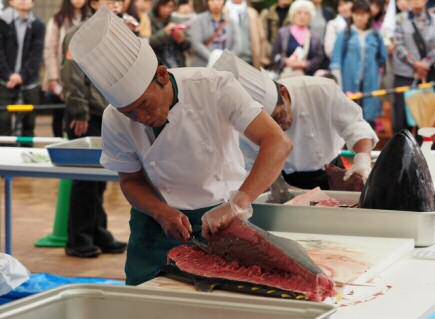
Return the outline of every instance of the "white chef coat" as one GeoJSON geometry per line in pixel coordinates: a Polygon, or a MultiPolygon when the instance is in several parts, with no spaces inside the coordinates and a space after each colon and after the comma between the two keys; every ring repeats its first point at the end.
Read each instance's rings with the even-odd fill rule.
{"type": "Polygon", "coordinates": [[[144,169],[152,183],[159,191],[169,205],[178,209],[197,209],[217,204],[229,199],[230,191],[238,189],[246,177],[243,156],[239,147],[239,133],[243,133],[249,125],[261,112],[261,105],[253,100],[237,81],[231,73],[202,68],[181,68],[168,70],[174,75],[178,89],[178,102],[169,111],[168,122],[156,140],[152,128],[133,121],[111,106],[106,109],[103,115],[102,137],[103,141],[103,149],[101,163],[104,167],[118,172],[131,173],[144,169]]]}
{"type": "MultiPolygon", "coordinates": [[[[293,123],[286,133],[293,142],[295,146],[284,167],[284,171],[288,174],[295,172],[315,171],[323,168],[338,156],[345,143],[349,149],[353,149],[354,145],[362,139],[372,139],[375,145],[378,141],[378,137],[368,123],[363,119],[361,107],[346,97],[336,83],[330,79],[319,77],[299,76],[278,81],[288,89],[291,99],[291,107],[293,115],[293,123]]],[[[253,157],[255,157],[258,149],[256,145],[241,137],[240,146],[244,154],[248,170],[253,157]]]]}

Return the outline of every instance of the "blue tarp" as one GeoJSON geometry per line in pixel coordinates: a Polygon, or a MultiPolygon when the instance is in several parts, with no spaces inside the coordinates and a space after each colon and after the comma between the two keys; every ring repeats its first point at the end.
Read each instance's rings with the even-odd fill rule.
{"type": "Polygon", "coordinates": [[[9,293],[5,295],[0,297],[0,305],[25,297],[50,290],[56,288],[66,285],[71,284],[95,284],[110,285],[123,286],[125,282],[121,281],[99,278],[72,278],[64,277],[48,274],[40,273],[42,274],[32,274],[29,280],[24,283],[9,293]]]}

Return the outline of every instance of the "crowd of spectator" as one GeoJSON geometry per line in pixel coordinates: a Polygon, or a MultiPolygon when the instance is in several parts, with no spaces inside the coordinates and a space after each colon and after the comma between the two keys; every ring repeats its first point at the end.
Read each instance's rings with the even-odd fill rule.
{"type": "MultiPolygon", "coordinates": [[[[34,0],[10,0],[0,13],[0,105],[28,103],[63,103],[67,94],[61,75],[62,62],[65,58],[62,48],[63,40],[70,29],[78,25],[90,16],[91,3],[97,1],[114,7],[114,12],[120,16],[138,36],[147,39],[162,63],[171,68],[188,66],[203,67],[210,65],[224,49],[232,51],[249,64],[268,70],[271,77],[280,78],[301,75],[331,74],[346,93],[369,92],[385,87],[409,85],[422,81],[435,81],[435,15],[433,0],[339,0],[335,8],[328,6],[320,0],[279,0],[268,8],[259,9],[259,3],[245,0],[208,0],[204,3],[194,5],[193,0],[63,0],[59,11],[45,24],[33,14],[34,0]]],[[[381,99],[368,97],[359,101],[365,118],[374,127],[383,110],[381,99]]],[[[394,131],[406,128],[405,102],[402,94],[395,94],[394,99],[394,131]]],[[[22,134],[32,136],[35,123],[34,114],[15,118],[22,134]]],[[[8,112],[0,111],[0,135],[11,135],[17,126],[12,123],[8,112]]],[[[65,127],[64,111],[58,110],[53,113],[53,134],[62,137],[65,127]]]]}

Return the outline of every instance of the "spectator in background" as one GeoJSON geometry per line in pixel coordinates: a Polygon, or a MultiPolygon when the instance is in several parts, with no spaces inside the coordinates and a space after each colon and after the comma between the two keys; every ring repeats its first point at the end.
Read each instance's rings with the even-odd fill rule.
{"type": "Polygon", "coordinates": [[[131,31],[138,35],[139,35],[139,31],[140,25],[138,15],[135,4],[135,2],[126,1],[122,0],[111,0],[107,2],[110,3],[111,11],[119,17],[122,18],[131,31]],[[125,5],[128,3],[128,6],[125,5]]]}
{"type": "MultiPolygon", "coordinates": [[[[411,85],[415,79],[422,81],[435,81],[435,14],[428,11],[426,5],[428,0],[410,0],[410,12],[403,12],[397,16],[395,35],[394,39],[396,47],[394,57],[394,87],[411,85]]],[[[403,94],[395,94],[394,113],[393,127],[395,132],[407,127],[405,112],[405,104],[403,94]]]]}
{"type": "Polygon", "coordinates": [[[352,8],[353,0],[340,0],[338,4],[338,14],[335,19],[332,20],[327,23],[326,31],[324,41],[324,50],[326,55],[329,59],[331,58],[337,36],[341,32],[345,30],[348,24],[352,14],[352,8]]]}
{"type": "Polygon", "coordinates": [[[409,0],[396,0],[396,5],[398,12],[405,12],[409,11],[409,0]]]}
{"type": "Polygon", "coordinates": [[[149,38],[151,35],[152,31],[151,27],[151,23],[149,15],[151,13],[152,7],[152,0],[135,0],[135,4],[139,18],[139,20],[138,20],[140,24],[139,29],[139,36],[143,38],[149,38]]]}
{"type": "Polygon", "coordinates": [[[196,16],[196,14],[194,10],[192,0],[179,0],[178,3],[178,7],[176,11],[172,14],[175,19],[181,23],[183,23],[190,24],[191,20],[196,16]]]}
{"type": "Polygon", "coordinates": [[[176,8],[176,0],[158,0],[156,1],[150,14],[152,33],[148,40],[150,44],[160,61],[169,68],[185,67],[186,65],[185,51],[189,49],[191,44],[187,36],[185,25],[179,23],[172,15],[176,8]]]}
{"type": "Polygon", "coordinates": [[[238,29],[237,25],[234,21],[224,14],[224,10],[225,0],[207,0],[208,10],[196,16],[192,22],[190,29],[190,33],[192,44],[192,62],[191,60],[192,66],[204,67],[208,64],[212,51],[216,50],[219,52],[226,49],[238,55],[240,46],[239,41],[238,29]]]}
{"type": "MultiPolygon", "coordinates": [[[[10,6],[0,13],[0,105],[17,104],[40,104],[41,89],[39,77],[40,67],[42,63],[43,50],[44,46],[45,26],[42,21],[35,16],[32,11],[34,4],[33,0],[10,0],[10,6]]],[[[35,118],[35,113],[32,112],[20,117],[22,128],[21,134],[24,136],[34,136],[35,118]]],[[[0,111],[0,135],[11,135],[12,133],[10,114],[6,111],[0,111]]]]}
{"type": "MultiPolygon", "coordinates": [[[[289,25],[290,23],[288,12],[291,4],[293,0],[278,0],[276,4],[272,5],[270,8],[262,10],[260,17],[263,27],[265,35],[267,41],[267,45],[265,55],[270,58],[272,50],[272,47],[275,42],[279,29],[285,25],[289,25]]],[[[269,63],[274,61],[268,61],[269,63]]]]}
{"type": "Polygon", "coordinates": [[[285,26],[280,29],[273,48],[272,53],[273,59],[279,62],[278,69],[283,71],[280,77],[286,77],[296,75],[304,75],[302,74],[313,75],[319,69],[324,59],[323,49],[319,38],[310,31],[310,24],[315,14],[315,8],[312,2],[308,0],[297,0],[290,6],[289,15],[291,23],[290,26],[285,26]]]}
{"type": "Polygon", "coordinates": [[[265,52],[265,48],[264,44],[265,40],[264,32],[257,11],[249,6],[245,0],[228,0],[225,6],[229,17],[235,21],[239,28],[239,43],[240,43],[238,56],[246,62],[258,68],[268,63],[264,56],[265,52]]]}
{"type": "Polygon", "coordinates": [[[122,5],[120,6],[122,7],[116,9],[114,13],[118,15],[119,16],[121,12],[126,14],[132,17],[138,21],[140,20],[140,16],[138,11],[136,1],[134,0],[124,0],[126,1],[121,1],[117,3],[122,5]]]}
{"type": "MultiPolygon", "coordinates": [[[[72,186],[68,225],[68,239],[65,251],[67,255],[82,258],[91,258],[96,257],[102,253],[114,254],[123,253],[127,244],[116,240],[107,228],[107,216],[103,205],[106,182],[86,181],[74,180],[72,186]]],[[[69,49],[69,45],[73,36],[81,26],[79,25],[70,29],[65,37],[62,48],[63,58],[61,72],[61,77],[64,84],[66,110],[65,108],[66,131],[69,139],[74,139],[86,136],[101,136],[102,115],[108,103],[93,84],[73,61],[69,49]]],[[[113,12],[117,14],[122,10],[122,1],[104,0],[89,0],[89,7],[92,14],[105,5],[113,12]]]]}
{"type": "Polygon", "coordinates": [[[385,15],[385,10],[386,10],[385,6],[386,4],[384,0],[370,0],[370,6],[372,21],[372,28],[377,31],[380,31],[382,26],[385,15]]]}
{"type": "MultiPolygon", "coordinates": [[[[387,52],[381,36],[377,31],[371,28],[371,13],[369,4],[363,0],[358,0],[353,4],[352,11],[352,22],[346,30],[340,33],[337,38],[334,49],[331,64],[331,69],[346,93],[369,92],[380,89],[381,74],[381,70],[385,65],[387,57],[387,52]]],[[[364,118],[374,129],[376,120],[382,113],[382,106],[380,98],[363,98],[362,105],[364,118]]]]}
{"type": "Polygon", "coordinates": [[[312,0],[315,6],[315,15],[312,20],[311,25],[311,29],[312,33],[318,37],[323,43],[324,35],[325,37],[326,26],[329,21],[335,18],[335,14],[333,9],[322,4],[322,0],[312,0]]]}
{"type": "MultiPolygon", "coordinates": [[[[85,0],[63,0],[60,10],[48,21],[44,47],[44,62],[45,70],[43,88],[46,92],[46,102],[55,104],[63,102],[62,94],[63,88],[60,82],[60,66],[62,59],[62,45],[66,32],[72,27],[77,25],[87,17],[88,13],[88,7],[85,0]]],[[[53,110],[52,130],[55,137],[63,137],[63,121],[64,109],[53,110]]]]}

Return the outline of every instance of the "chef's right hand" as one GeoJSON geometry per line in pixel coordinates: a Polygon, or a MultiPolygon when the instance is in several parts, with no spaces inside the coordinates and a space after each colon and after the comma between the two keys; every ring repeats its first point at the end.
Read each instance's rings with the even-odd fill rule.
{"type": "Polygon", "coordinates": [[[173,208],[161,213],[157,219],[157,222],[160,224],[166,235],[166,236],[182,242],[186,242],[190,240],[192,232],[192,227],[189,221],[188,217],[179,211],[173,208]]]}

